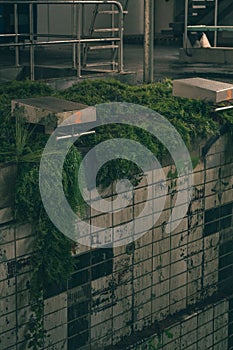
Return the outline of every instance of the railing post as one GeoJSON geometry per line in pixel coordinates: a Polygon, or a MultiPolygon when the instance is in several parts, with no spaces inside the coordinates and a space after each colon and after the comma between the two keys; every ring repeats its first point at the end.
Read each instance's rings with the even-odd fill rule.
{"type": "MultiPolygon", "coordinates": [[[[71,7],[73,11],[72,12],[73,16],[72,17],[71,23],[72,27],[72,33],[73,39],[76,39],[77,35],[77,6],[76,4],[72,4],[72,7],[71,7]]],[[[76,43],[73,43],[72,45],[73,63],[73,68],[76,69],[77,69],[77,62],[76,43]]]]}
{"type": "Polygon", "coordinates": [[[123,63],[123,36],[124,24],[123,9],[122,5],[119,3],[118,2],[119,18],[119,41],[120,39],[119,46],[118,64],[118,71],[119,73],[123,72],[124,68],[123,63]]]}
{"type": "MultiPolygon", "coordinates": [[[[30,65],[30,79],[35,80],[35,47],[37,46],[49,45],[70,44],[72,45],[73,65],[77,70],[77,75],[81,77],[82,61],[82,51],[84,48],[83,44],[100,42],[110,39],[113,41],[113,38],[101,38],[85,38],[84,31],[85,19],[84,9],[85,11],[85,5],[110,4],[118,9],[119,36],[115,39],[119,43],[118,52],[117,63],[115,63],[116,57],[114,58],[113,63],[118,65],[118,72],[123,72],[123,42],[124,16],[123,7],[120,1],[116,0],[74,0],[70,1],[60,0],[38,0],[38,2],[34,0],[17,0],[13,3],[14,7],[14,29],[15,33],[7,34],[1,34],[1,36],[14,37],[14,42],[5,44],[8,47],[15,47],[15,64],[19,66],[19,60],[20,46],[26,45],[30,51],[29,63],[30,65]],[[50,40],[50,37],[54,36],[52,33],[50,36],[50,5],[54,5],[57,4],[59,5],[64,4],[68,4],[73,7],[74,10],[72,16],[72,27],[73,35],[72,40],[67,39],[65,40],[50,40]],[[37,40],[36,36],[37,34],[34,29],[34,9],[37,4],[47,5],[47,22],[48,36],[46,41],[37,40]],[[27,4],[29,11],[29,32],[22,36],[29,37],[29,42],[25,43],[19,42],[19,28],[18,5],[21,4],[27,4]]],[[[0,0],[0,3],[10,3],[10,0],[0,0]]],[[[0,46],[4,46],[4,44],[0,44],[0,46]]]]}
{"type": "Polygon", "coordinates": [[[34,58],[34,28],[33,11],[33,4],[31,3],[29,3],[29,18],[30,36],[30,44],[31,42],[30,49],[30,79],[33,80],[35,79],[35,75],[34,58]]]}
{"type": "MultiPolygon", "coordinates": [[[[218,24],[218,0],[215,0],[215,7],[214,22],[214,23],[215,28],[218,24]]],[[[218,46],[217,45],[218,33],[217,29],[214,33],[214,47],[218,46]]]]}
{"type": "Polygon", "coordinates": [[[185,0],[185,11],[184,26],[184,30],[183,47],[185,49],[187,49],[188,37],[188,28],[187,30],[188,25],[188,21],[189,7],[189,0],[185,0]]]}
{"type": "Polygon", "coordinates": [[[47,4],[47,21],[48,35],[48,41],[50,41],[50,6],[51,5],[47,4]]]}
{"type": "Polygon", "coordinates": [[[18,34],[19,34],[18,31],[18,5],[16,4],[14,4],[14,23],[15,39],[15,45],[16,43],[15,50],[15,65],[18,66],[19,66],[19,46],[17,45],[19,41],[18,34]]]}
{"type": "Polygon", "coordinates": [[[77,61],[78,59],[77,66],[77,76],[80,77],[81,77],[81,59],[82,61],[81,54],[81,20],[82,18],[80,9],[80,4],[78,4],[77,7],[77,35],[78,43],[76,44],[77,50],[77,61]]]}
{"type": "Polygon", "coordinates": [[[154,78],[154,0],[144,0],[144,82],[149,83],[153,82],[154,78]]]}

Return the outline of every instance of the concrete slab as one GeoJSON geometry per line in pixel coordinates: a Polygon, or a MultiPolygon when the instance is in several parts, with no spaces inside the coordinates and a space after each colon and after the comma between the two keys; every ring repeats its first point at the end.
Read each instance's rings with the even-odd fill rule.
{"type": "Polygon", "coordinates": [[[173,85],[173,96],[205,100],[210,101],[214,103],[218,103],[224,101],[228,101],[233,99],[233,85],[226,83],[207,79],[199,78],[190,78],[186,79],[182,79],[174,80],[173,85]]]}
{"type": "Polygon", "coordinates": [[[190,63],[207,63],[222,64],[226,65],[229,64],[233,64],[233,48],[231,47],[211,47],[209,48],[191,48],[187,50],[182,48],[179,51],[179,57],[181,62],[190,63]]]}
{"type": "Polygon", "coordinates": [[[74,102],[64,100],[48,96],[50,97],[44,97],[12,100],[12,113],[16,107],[24,109],[24,115],[26,119],[29,123],[35,124],[39,124],[51,129],[55,128],[65,121],[68,118],[72,116],[72,121],[66,122],[65,125],[78,124],[92,122],[96,120],[96,111],[94,107],[89,107],[86,105],[74,102]]]}
{"type": "Polygon", "coordinates": [[[11,207],[5,207],[7,208],[0,209],[0,224],[3,224],[11,221],[15,218],[14,217],[13,211],[11,207]]]}

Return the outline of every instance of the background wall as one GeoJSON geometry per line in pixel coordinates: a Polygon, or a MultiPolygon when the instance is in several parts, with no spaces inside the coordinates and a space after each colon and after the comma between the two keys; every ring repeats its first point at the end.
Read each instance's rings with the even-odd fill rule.
{"type": "MultiPolygon", "coordinates": [[[[51,34],[52,33],[68,34],[72,33],[72,15],[73,11],[71,7],[64,5],[49,6],[38,5],[38,32],[43,33],[47,31],[49,26],[51,34]]],[[[139,35],[144,33],[144,0],[130,0],[128,9],[129,13],[125,17],[125,35],[139,35]]],[[[169,29],[169,23],[173,22],[174,12],[174,0],[155,0],[155,32],[158,33],[163,29],[169,29]]],[[[87,14],[86,24],[85,28],[88,29],[92,12],[93,12],[93,6],[87,6],[86,14],[87,14]]],[[[99,20],[99,24],[103,26],[107,23],[107,17],[100,16],[99,20]]]]}
{"type": "Polygon", "coordinates": [[[162,29],[169,29],[169,23],[173,22],[174,16],[175,4],[175,0],[155,0],[155,33],[159,33],[162,29]]]}

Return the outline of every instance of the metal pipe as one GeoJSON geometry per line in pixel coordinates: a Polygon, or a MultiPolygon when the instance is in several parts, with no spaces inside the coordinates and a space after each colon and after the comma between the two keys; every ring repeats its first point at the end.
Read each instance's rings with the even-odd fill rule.
{"type": "Polygon", "coordinates": [[[95,131],[86,131],[88,132],[78,133],[72,134],[60,136],[57,136],[56,139],[57,141],[65,139],[68,139],[79,136],[79,137],[83,136],[96,134],[95,133],[95,131]]]}
{"type": "Polygon", "coordinates": [[[119,73],[123,72],[124,68],[123,63],[123,43],[124,19],[123,8],[121,3],[120,2],[119,11],[119,25],[118,23],[119,29],[119,47],[118,64],[118,71],[119,73]]]}
{"type": "Polygon", "coordinates": [[[50,7],[48,3],[47,5],[47,25],[48,31],[47,29],[48,33],[48,40],[50,36],[50,7]]]}
{"type": "Polygon", "coordinates": [[[34,58],[34,27],[33,14],[34,16],[33,9],[33,5],[31,2],[29,5],[29,18],[30,36],[30,44],[31,42],[30,49],[30,79],[33,80],[35,79],[34,58]]]}
{"type": "Polygon", "coordinates": [[[20,34],[12,33],[10,34],[0,34],[0,37],[15,37],[18,36],[16,37],[24,36],[26,35],[20,34]]]}
{"type": "MultiPolygon", "coordinates": [[[[60,4],[90,4],[88,5],[97,4],[112,4],[118,7],[119,10],[122,11],[122,5],[119,1],[113,0],[66,0],[37,0],[17,0],[19,1],[14,1],[14,3],[21,4],[35,4],[33,5],[42,4],[55,4],[53,5],[60,4]]],[[[12,4],[12,0],[0,0],[0,4],[12,4]]]]}
{"type": "Polygon", "coordinates": [[[154,78],[154,0],[144,0],[144,82],[149,83],[153,82],[154,78]]]}
{"type": "MultiPolygon", "coordinates": [[[[81,37],[84,37],[86,34],[86,16],[85,7],[82,3],[81,7],[81,11],[82,23],[82,30],[81,37]]],[[[83,44],[81,48],[82,50],[81,54],[83,58],[85,53],[84,45],[83,44]]]]}
{"type": "Polygon", "coordinates": [[[220,107],[215,109],[214,111],[217,112],[223,111],[231,109],[233,109],[233,107],[231,104],[230,106],[220,107]]]}
{"type": "Polygon", "coordinates": [[[216,26],[200,25],[191,25],[187,27],[188,32],[189,31],[220,31],[228,31],[232,32],[233,30],[233,26],[216,26]]]}
{"type": "MultiPolygon", "coordinates": [[[[17,44],[19,40],[17,39],[19,38],[18,33],[19,35],[18,30],[18,5],[16,4],[14,4],[14,23],[15,39],[15,43],[17,44]]],[[[15,49],[15,65],[18,66],[19,66],[19,46],[16,46],[15,49]]]]}
{"type": "MultiPolygon", "coordinates": [[[[93,43],[107,41],[112,41],[112,38],[107,38],[110,40],[100,39],[82,39],[64,40],[60,41],[62,40],[46,41],[34,42],[33,46],[41,46],[63,44],[81,43],[93,43]]],[[[4,47],[27,46],[31,46],[31,44],[30,42],[26,42],[24,43],[18,43],[16,44],[14,43],[0,44],[0,47],[4,47]]],[[[118,40],[120,39],[115,39],[118,40]]]]}
{"type": "Polygon", "coordinates": [[[80,5],[82,6],[81,10],[82,14],[82,36],[84,36],[86,32],[86,17],[85,8],[84,4],[80,5]]]}
{"type": "MultiPolygon", "coordinates": [[[[215,0],[215,6],[214,21],[214,26],[217,26],[218,24],[218,0],[215,0]]],[[[218,46],[217,45],[218,33],[216,30],[214,33],[214,47],[218,46]]]]}
{"type": "MultiPolygon", "coordinates": [[[[111,27],[114,28],[115,28],[115,18],[114,9],[114,5],[111,5],[111,27]]],[[[116,61],[115,50],[113,47],[112,52],[112,63],[111,61],[112,66],[112,70],[115,70],[116,68],[116,61]]],[[[114,37],[114,32],[112,32],[112,37],[114,37]]],[[[114,41],[112,41],[112,46],[114,46],[114,41]]]]}
{"type": "MultiPolygon", "coordinates": [[[[72,25],[73,30],[72,33],[72,37],[75,38],[76,38],[77,29],[76,24],[77,26],[77,8],[75,4],[73,4],[71,8],[73,10],[72,13],[73,13],[71,27],[72,25]]],[[[73,63],[73,68],[76,69],[77,67],[77,60],[76,45],[74,42],[72,46],[73,63]]]]}
{"type": "Polygon", "coordinates": [[[77,12],[77,37],[78,41],[76,45],[77,57],[77,76],[80,77],[81,77],[81,41],[80,43],[81,35],[81,16],[80,5],[78,5],[77,12]]]}
{"type": "Polygon", "coordinates": [[[188,37],[188,31],[187,26],[188,28],[188,23],[189,7],[189,0],[185,0],[185,14],[184,25],[184,29],[183,48],[186,49],[187,49],[188,37]]]}

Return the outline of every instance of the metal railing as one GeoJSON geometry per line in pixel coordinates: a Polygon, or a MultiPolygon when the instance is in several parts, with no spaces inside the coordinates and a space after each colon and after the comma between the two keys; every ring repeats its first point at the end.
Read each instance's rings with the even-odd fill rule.
{"type": "Polygon", "coordinates": [[[209,31],[214,32],[214,47],[217,47],[218,36],[218,32],[229,31],[233,31],[233,26],[225,26],[223,25],[219,26],[218,24],[219,0],[215,0],[214,3],[214,15],[213,22],[214,20],[214,25],[210,26],[206,25],[188,25],[189,11],[189,4],[190,0],[185,0],[185,11],[184,32],[184,48],[187,48],[188,44],[188,32],[202,32],[209,31]]]}
{"type": "Polygon", "coordinates": [[[81,78],[82,62],[82,46],[89,43],[106,42],[112,42],[113,40],[119,43],[119,48],[117,62],[117,71],[122,73],[123,69],[123,15],[124,17],[122,4],[118,1],[112,0],[89,0],[85,1],[79,0],[41,0],[37,1],[33,0],[25,0],[14,1],[0,0],[0,5],[13,5],[13,21],[14,33],[0,33],[0,38],[13,38],[14,42],[0,43],[0,47],[15,47],[15,65],[18,66],[20,65],[19,51],[20,47],[29,47],[30,51],[30,79],[35,80],[35,47],[39,46],[72,44],[72,54],[73,66],[77,71],[77,76],[81,78]],[[118,20],[118,34],[114,38],[110,37],[87,37],[83,36],[82,24],[84,7],[87,5],[110,5],[114,6],[119,13],[118,20]],[[40,34],[35,31],[34,24],[34,16],[37,5],[68,5],[72,7],[72,35],[62,35],[46,33],[44,34],[40,34]],[[29,11],[28,15],[29,19],[29,33],[19,33],[19,17],[18,6],[27,4],[29,11]],[[19,38],[29,38],[28,41],[20,42],[19,38]],[[56,38],[61,36],[61,40],[49,40],[51,37],[56,38]],[[48,37],[48,40],[38,40],[38,37],[48,37]]]}

